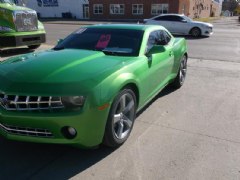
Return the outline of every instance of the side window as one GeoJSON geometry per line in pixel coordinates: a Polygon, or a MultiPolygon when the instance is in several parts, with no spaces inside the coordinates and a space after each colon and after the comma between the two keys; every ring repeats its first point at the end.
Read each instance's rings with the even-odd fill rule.
{"type": "Polygon", "coordinates": [[[150,33],[149,38],[147,44],[146,52],[147,52],[155,45],[160,45],[161,43],[166,44],[168,44],[171,40],[171,36],[164,30],[157,30],[159,31],[154,31],[150,33]]]}
{"type": "Polygon", "coordinates": [[[164,30],[162,30],[162,34],[167,43],[169,43],[171,40],[171,35],[167,32],[164,30]]]}
{"type": "Polygon", "coordinates": [[[172,21],[182,22],[184,19],[182,17],[178,16],[172,16],[172,21]]]}
{"type": "Polygon", "coordinates": [[[154,31],[152,32],[151,32],[148,39],[146,52],[147,52],[155,45],[157,45],[158,39],[159,41],[160,31],[154,31]]]}
{"type": "Polygon", "coordinates": [[[182,17],[173,15],[163,15],[165,16],[161,16],[154,18],[154,20],[159,21],[175,21],[180,22],[184,20],[182,17]]]}
{"type": "Polygon", "coordinates": [[[154,18],[154,20],[159,21],[167,21],[168,20],[168,16],[162,16],[154,18]]]}
{"type": "Polygon", "coordinates": [[[161,21],[163,18],[161,16],[159,17],[154,18],[154,20],[159,21],[161,21]]]}

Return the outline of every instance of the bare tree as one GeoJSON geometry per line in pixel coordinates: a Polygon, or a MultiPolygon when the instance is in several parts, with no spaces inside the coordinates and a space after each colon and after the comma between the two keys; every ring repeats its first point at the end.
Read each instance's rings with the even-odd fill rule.
{"type": "Polygon", "coordinates": [[[240,2],[240,0],[229,0],[229,9],[228,10],[232,12],[236,11],[235,10],[238,6],[240,2]]]}
{"type": "Polygon", "coordinates": [[[204,6],[203,7],[204,0],[195,0],[194,3],[194,16],[195,18],[199,18],[200,15],[202,10],[203,10],[204,6]]]}

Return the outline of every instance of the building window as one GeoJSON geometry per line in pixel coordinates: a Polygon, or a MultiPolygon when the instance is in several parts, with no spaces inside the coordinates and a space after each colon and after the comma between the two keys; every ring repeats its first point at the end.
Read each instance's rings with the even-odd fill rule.
{"type": "Polygon", "coordinates": [[[164,14],[168,13],[169,8],[169,4],[152,4],[151,14],[154,15],[164,14]]]}
{"type": "Polygon", "coordinates": [[[143,13],[143,4],[133,4],[132,7],[132,14],[135,15],[142,15],[143,13]]]}
{"type": "Polygon", "coordinates": [[[94,9],[94,14],[103,14],[103,5],[101,4],[95,4],[93,5],[94,9]]]}
{"type": "Polygon", "coordinates": [[[125,10],[124,5],[124,4],[110,4],[110,14],[124,14],[124,8],[125,10]]]}

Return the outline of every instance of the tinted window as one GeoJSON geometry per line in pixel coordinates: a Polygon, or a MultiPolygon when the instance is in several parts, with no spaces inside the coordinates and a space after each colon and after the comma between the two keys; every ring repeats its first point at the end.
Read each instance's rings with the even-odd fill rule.
{"type": "Polygon", "coordinates": [[[81,28],[67,37],[64,41],[59,44],[54,48],[55,50],[64,49],[79,49],[92,50],[108,52],[112,52],[112,54],[132,56],[137,56],[139,53],[140,46],[142,41],[143,33],[143,31],[137,30],[120,29],[98,28],[81,28]]]}
{"type": "Polygon", "coordinates": [[[159,31],[154,31],[151,33],[150,33],[147,45],[147,51],[146,49],[147,53],[154,45],[158,45],[160,41],[161,42],[164,41],[168,43],[171,41],[171,37],[166,31],[162,30],[157,30],[159,31]]]}
{"type": "Polygon", "coordinates": [[[146,49],[147,53],[154,45],[157,45],[158,40],[160,37],[160,31],[153,31],[155,32],[151,32],[149,36],[147,46],[147,51],[146,49]]]}
{"type": "Polygon", "coordinates": [[[162,31],[162,36],[165,38],[166,42],[170,43],[169,42],[171,41],[171,37],[169,33],[163,30],[162,31]]]}
{"type": "Polygon", "coordinates": [[[183,21],[184,19],[182,17],[178,16],[173,16],[173,21],[183,21]]]}
{"type": "Polygon", "coordinates": [[[168,21],[172,18],[169,18],[169,16],[162,16],[154,18],[154,20],[159,21],[168,21]]]}
{"type": "Polygon", "coordinates": [[[182,21],[183,19],[183,18],[179,16],[170,15],[168,16],[162,16],[154,18],[154,20],[161,21],[182,21]]]}

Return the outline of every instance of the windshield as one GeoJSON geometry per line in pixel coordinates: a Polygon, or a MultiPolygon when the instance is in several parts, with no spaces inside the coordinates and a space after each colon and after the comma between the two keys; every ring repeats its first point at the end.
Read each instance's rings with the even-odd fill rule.
{"type": "Polygon", "coordinates": [[[116,55],[129,56],[137,56],[139,55],[139,51],[141,44],[143,35],[143,31],[138,30],[120,29],[98,28],[81,28],[70,35],[63,41],[57,45],[54,49],[56,50],[67,49],[71,48],[74,49],[81,49],[98,51],[102,51],[106,54],[116,55]]]}
{"type": "Polygon", "coordinates": [[[0,0],[0,3],[7,3],[14,4],[14,0],[0,0]]]}
{"type": "Polygon", "coordinates": [[[192,19],[186,16],[183,17],[189,22],[193,21],[192,20],[192,19]]]}

